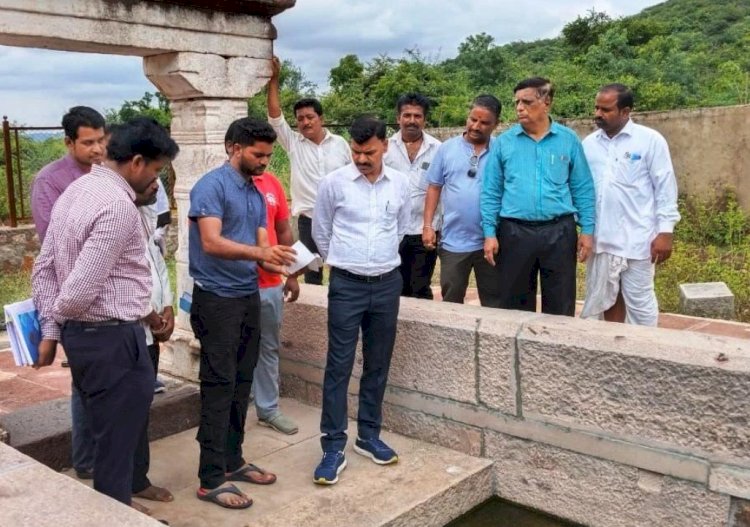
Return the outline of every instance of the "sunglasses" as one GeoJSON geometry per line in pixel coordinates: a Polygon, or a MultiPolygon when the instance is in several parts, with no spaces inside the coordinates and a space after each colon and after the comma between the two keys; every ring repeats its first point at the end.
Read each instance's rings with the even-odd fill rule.
{"type": "Polygon", "coordinates": [[[476,155],[472,155],[470,158],[469,163],[470,161],[470,167],[467,173],[468,177],[473,178],[476,176],[478,168],[479,157],[476,155]]]}

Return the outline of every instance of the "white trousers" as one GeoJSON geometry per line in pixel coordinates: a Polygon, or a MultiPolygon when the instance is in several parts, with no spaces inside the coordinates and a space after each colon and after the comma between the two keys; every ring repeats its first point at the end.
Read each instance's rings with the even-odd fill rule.
{"type": "Polygon", "coordinates": [[[588,260],[586,282],[586,295],[581,317],[591,319],[603,319],[603,313],[615,304],[618,294],[621,290],[626,308],[626,323],[656,327],[658,320],[658,305],[654,288],[655,267],[649,259],[641,260],[629,259],[607,253],[599,253],[591,256],[588,260]]]}

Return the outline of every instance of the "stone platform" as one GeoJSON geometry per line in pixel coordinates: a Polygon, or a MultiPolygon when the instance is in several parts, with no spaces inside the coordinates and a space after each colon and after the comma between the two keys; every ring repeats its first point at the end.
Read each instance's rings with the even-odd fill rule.
{"type": "MultiPolygon", "coordinates": [[[[249,412],[245,445],[246,459],[277,474],[277,483],[267,486],[237,483],[255,502],[248,510],[227,510],[197,499],[198,444],[195,440],[196,429],[188,430],[151,443],[151,469],[148,475],[155,485],[168,487],[175,495],[175,502],[161,503],[137,500],[152,510],[154,518],[165,519],[174,527],[207,527],[220,525],[224,527],[337,527],[400,526],[441,527],[492,496],[492,462],[388,432],[382,436],[400,454],[399,464],[379,466],[352,451],[351,442],[346,451],[348,466],[334,487],[316,486],[312,481],[312,473],[320,458],[319,430],[320,410],[291,399],[282,399],[280,408],[300,425],[299,434],[287,436],[258,425],[252,407],[249,412]]],[[[356,426],[349,426],[350,438],[356,436],[356,426]]],[[[73,524],[58,523],[56,527],[73,524]]]]}

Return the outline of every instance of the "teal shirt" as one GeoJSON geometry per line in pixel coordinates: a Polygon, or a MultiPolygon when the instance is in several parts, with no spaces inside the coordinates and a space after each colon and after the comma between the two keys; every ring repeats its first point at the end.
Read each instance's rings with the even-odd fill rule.
{"type": "Polygon", "coordinates": [[[552,121],[549,132],[539,142],[528,136],[519,123],[499,136],[492,146],[483,176],[483,184],[480,205],[484,237],[496,237],[497,222],[503,217],[531,221],[548,221],[565,214],[575,214],[582,234],[593,235],[595,220],[595,190],[592,176],[579,139],[573,130],[552,121]]]}

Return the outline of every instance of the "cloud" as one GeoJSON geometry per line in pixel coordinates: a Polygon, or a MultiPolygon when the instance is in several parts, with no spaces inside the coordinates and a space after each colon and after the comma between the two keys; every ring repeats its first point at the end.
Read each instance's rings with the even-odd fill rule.
{"type": "MultiPolygon", "coordinates": [[[[278,39],[275,43],[276,53],[283,58],[292,60],[319,89],[326,89],[329,71],[345,54],[355,53],[365,62],[381,54],[399,58],[406,49],[418,48],[428,59],[439,61],[455,56],[459,44],[471,35],[485,32],[493,36],[498,45],[521,40],[527,41],[558,36],[565,24],[593,8],[615,16],[630,15],[658,2],[653,0],[536,0],[529,2],[502,0],[475,0],[464,2],[452,0],[373,1],[357,0],[298,0],[297,6],[272,19],[278,30],[278,39]]],[[[124,100],[138,99],[147,91],[156,90],[143,75],[142,60],[138,57],[75,53],[0,46],[0,113],[20,123],[40,126],[55,125],[70,106],[84,104],[102,111],[120,106],[124,100]]]]}

